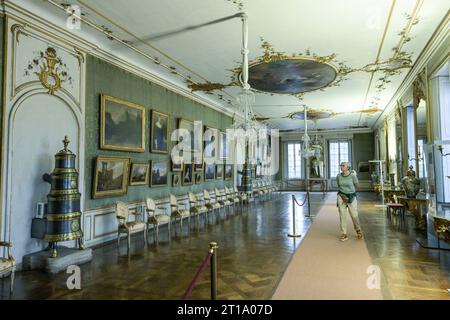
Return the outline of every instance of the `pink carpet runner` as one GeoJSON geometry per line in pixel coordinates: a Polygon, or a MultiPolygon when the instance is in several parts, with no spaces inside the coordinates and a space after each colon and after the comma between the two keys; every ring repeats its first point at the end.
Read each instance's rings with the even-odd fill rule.
{"type": "Polygon", "coordinates": [[[372,263],[364,240],[358,240],[351,221],[350,215],[348,215],[348,240],[344,242],[339,241],[340,232],[339,225],[339,217],[336,205],[336,195],[328,195],[325,204],[315,218],[313,224],[295,253],[272,298],[276,300],[311,300],[316,299],[331,300],[376,300],[383,299],[381,290],[377,288],[380,281],[376,266],[370,267],[372,263]]]}

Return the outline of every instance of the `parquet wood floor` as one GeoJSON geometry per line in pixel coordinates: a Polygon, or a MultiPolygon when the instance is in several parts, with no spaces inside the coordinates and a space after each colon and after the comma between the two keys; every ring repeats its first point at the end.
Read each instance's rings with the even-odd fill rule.
{"type": "MultiPolygon", "coordinates": [[[[153,243],[152,231],[149,235],[150,243],[145,247],[141,235],[135,235],[128,255],[125,240],[118,249],[115,241],[94,249],[94,260],[81,266],[82,290],[68,290],[66,286],[67,274],[63,272],[56,275],[49,275],[39,271],[17,272],[15,290],[11,298],[8,293],[9,279],[0,279],[0,299],[180,299],[206,254],[209,241],[218,242],[218,299],[270,299],[282,276],[294,252],[304,238],[294,239],[286,236],[292,229],[291,193],[286,193],[269,201],[259,202],[208,226],[207,231],[201,228],[198,232],[191,225],[191,234],[187,235],[186,225],[182,236],[173,234],[170,243],[163,226],[158,246],[153,243]]],[[[382,272],[382,289],[385,299],[450,299],[449,289],[450,252],[424,249],[415,240],[416,235],[412,216],[407,216],[407,227],[400,230],[386,218],[382,209],[374,207],[376,195],[368,193],[360,193],[360,217],[368,250],[374,264],[379,265],[382,272]]],[[[191,294],[190,299],[210,299],[209,269],[208,267],[191,294]]],[[[297,232],[305,235],[312,221],[306,218],[297,209],[297,232]]],[[[322,204],[321,193],[316,193],[311,196],[313,214],[319,210],[322,204]]],[[[296,193],[300,201],[303,193],[296,193]]],[[[335,234],[339,237],[339,230],[337,225],[335,234]]]]}

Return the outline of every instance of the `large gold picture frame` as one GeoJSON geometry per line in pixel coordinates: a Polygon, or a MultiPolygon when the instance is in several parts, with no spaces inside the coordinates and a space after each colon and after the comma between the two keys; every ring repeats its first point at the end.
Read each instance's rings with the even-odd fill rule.
{"type": "Polygon", "coordinates": [[[127,151],[132,152],[145,152],[145,141],[146,129],[145,122],[146,124],[145,108],[137,104],[110,96],[101,94],[100,120],[100,149],[109,150],[127,151]]]}
{"type": "Polygon", "coordinates": [[[95,167],[93,183],[92,196],[94,199],[104,197],[108,197],[122,195],[127,193],[128,182],[130,162],[130,158],[97,156],[95,160],[95,167]]]}
{"type": "Polygon", "coordinates": [[[153,110],[151,112],[151,135],[150,148],[151,152],[158,153],[169,153],[170,131],[170,116],[167,114],[153,110]]]}

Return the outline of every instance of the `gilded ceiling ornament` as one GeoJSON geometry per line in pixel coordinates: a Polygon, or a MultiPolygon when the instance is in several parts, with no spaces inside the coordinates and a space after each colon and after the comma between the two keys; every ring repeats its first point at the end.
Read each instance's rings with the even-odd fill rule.
{"type": "Polygon", "coordinates": [[[242,11],[244,7],[244,1],[242,0],[227,0],[225,1],[231,2],[237,5],[239,10],[241,10],[242,11]]]}
{"type": "Polygon", "coordinates": [[[25,70],[25,76],[29,76],[34,69],[34,73],[38,76],[39,80],[44,87],[48,89],[48,93],[54,95],[57,90],[60,89],[63,82],[68,81],[72,86],[72,78],[68,74],[68,69],[65,63],[58,57],[54,48],[48,47],[45,52],[39,51],[33,60],[29,62],[27,67],[25,70]]]}
{"type": "MultiPolygon", "coordinates": [[[[313,120],[324,119],[332,117],[333,117],[338,114],[332,111],[316,109],[312,109],[308,108],[306,112],[307,121],[308,120],[313,120]]],[[[294,120],[304,120],[304,111],[297,111],[299,112],[294,112],[289,114],[286,118],[288,118],[294,120]]]]}
{"type": "MultiPolygon", "coordinates": [[[[213,83],[209,82],[203,83],[196,83],[190,82],[188,85],[192,92],[197,91],[209,92],[215,90],[221,90],[228,86],[220,83],[213,83]]],[[[219,97],[220,99],[220,96],[224,97],[221,95],[220,94],[219,97]]]]}
{"type": "Polygon", "coordinates": [[[415,107],[419,105],[421,99],[426,100],[426,93],[425,95],[426,90],[426,86],[425,82],[426,76],[426,69],[424,68],[416,77],[416,78],[413,83],[413,94],[415,107]]]}

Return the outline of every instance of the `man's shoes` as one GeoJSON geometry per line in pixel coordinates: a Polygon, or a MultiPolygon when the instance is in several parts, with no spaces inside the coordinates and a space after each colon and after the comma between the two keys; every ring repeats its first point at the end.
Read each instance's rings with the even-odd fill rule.
{"type": "Polygon", "coordinates": [[[357,232],[356,230],[357,235],[357,239],[363,239],[363,235],[361,231],[362,230],[358,230],[357,232]]]}
{"type": "Polygon", "coordinates": [[[343,242],[344,241],[348,240],[348,236],[346,234],[342,234],[340,238],[338,239],[343,242]]]}

